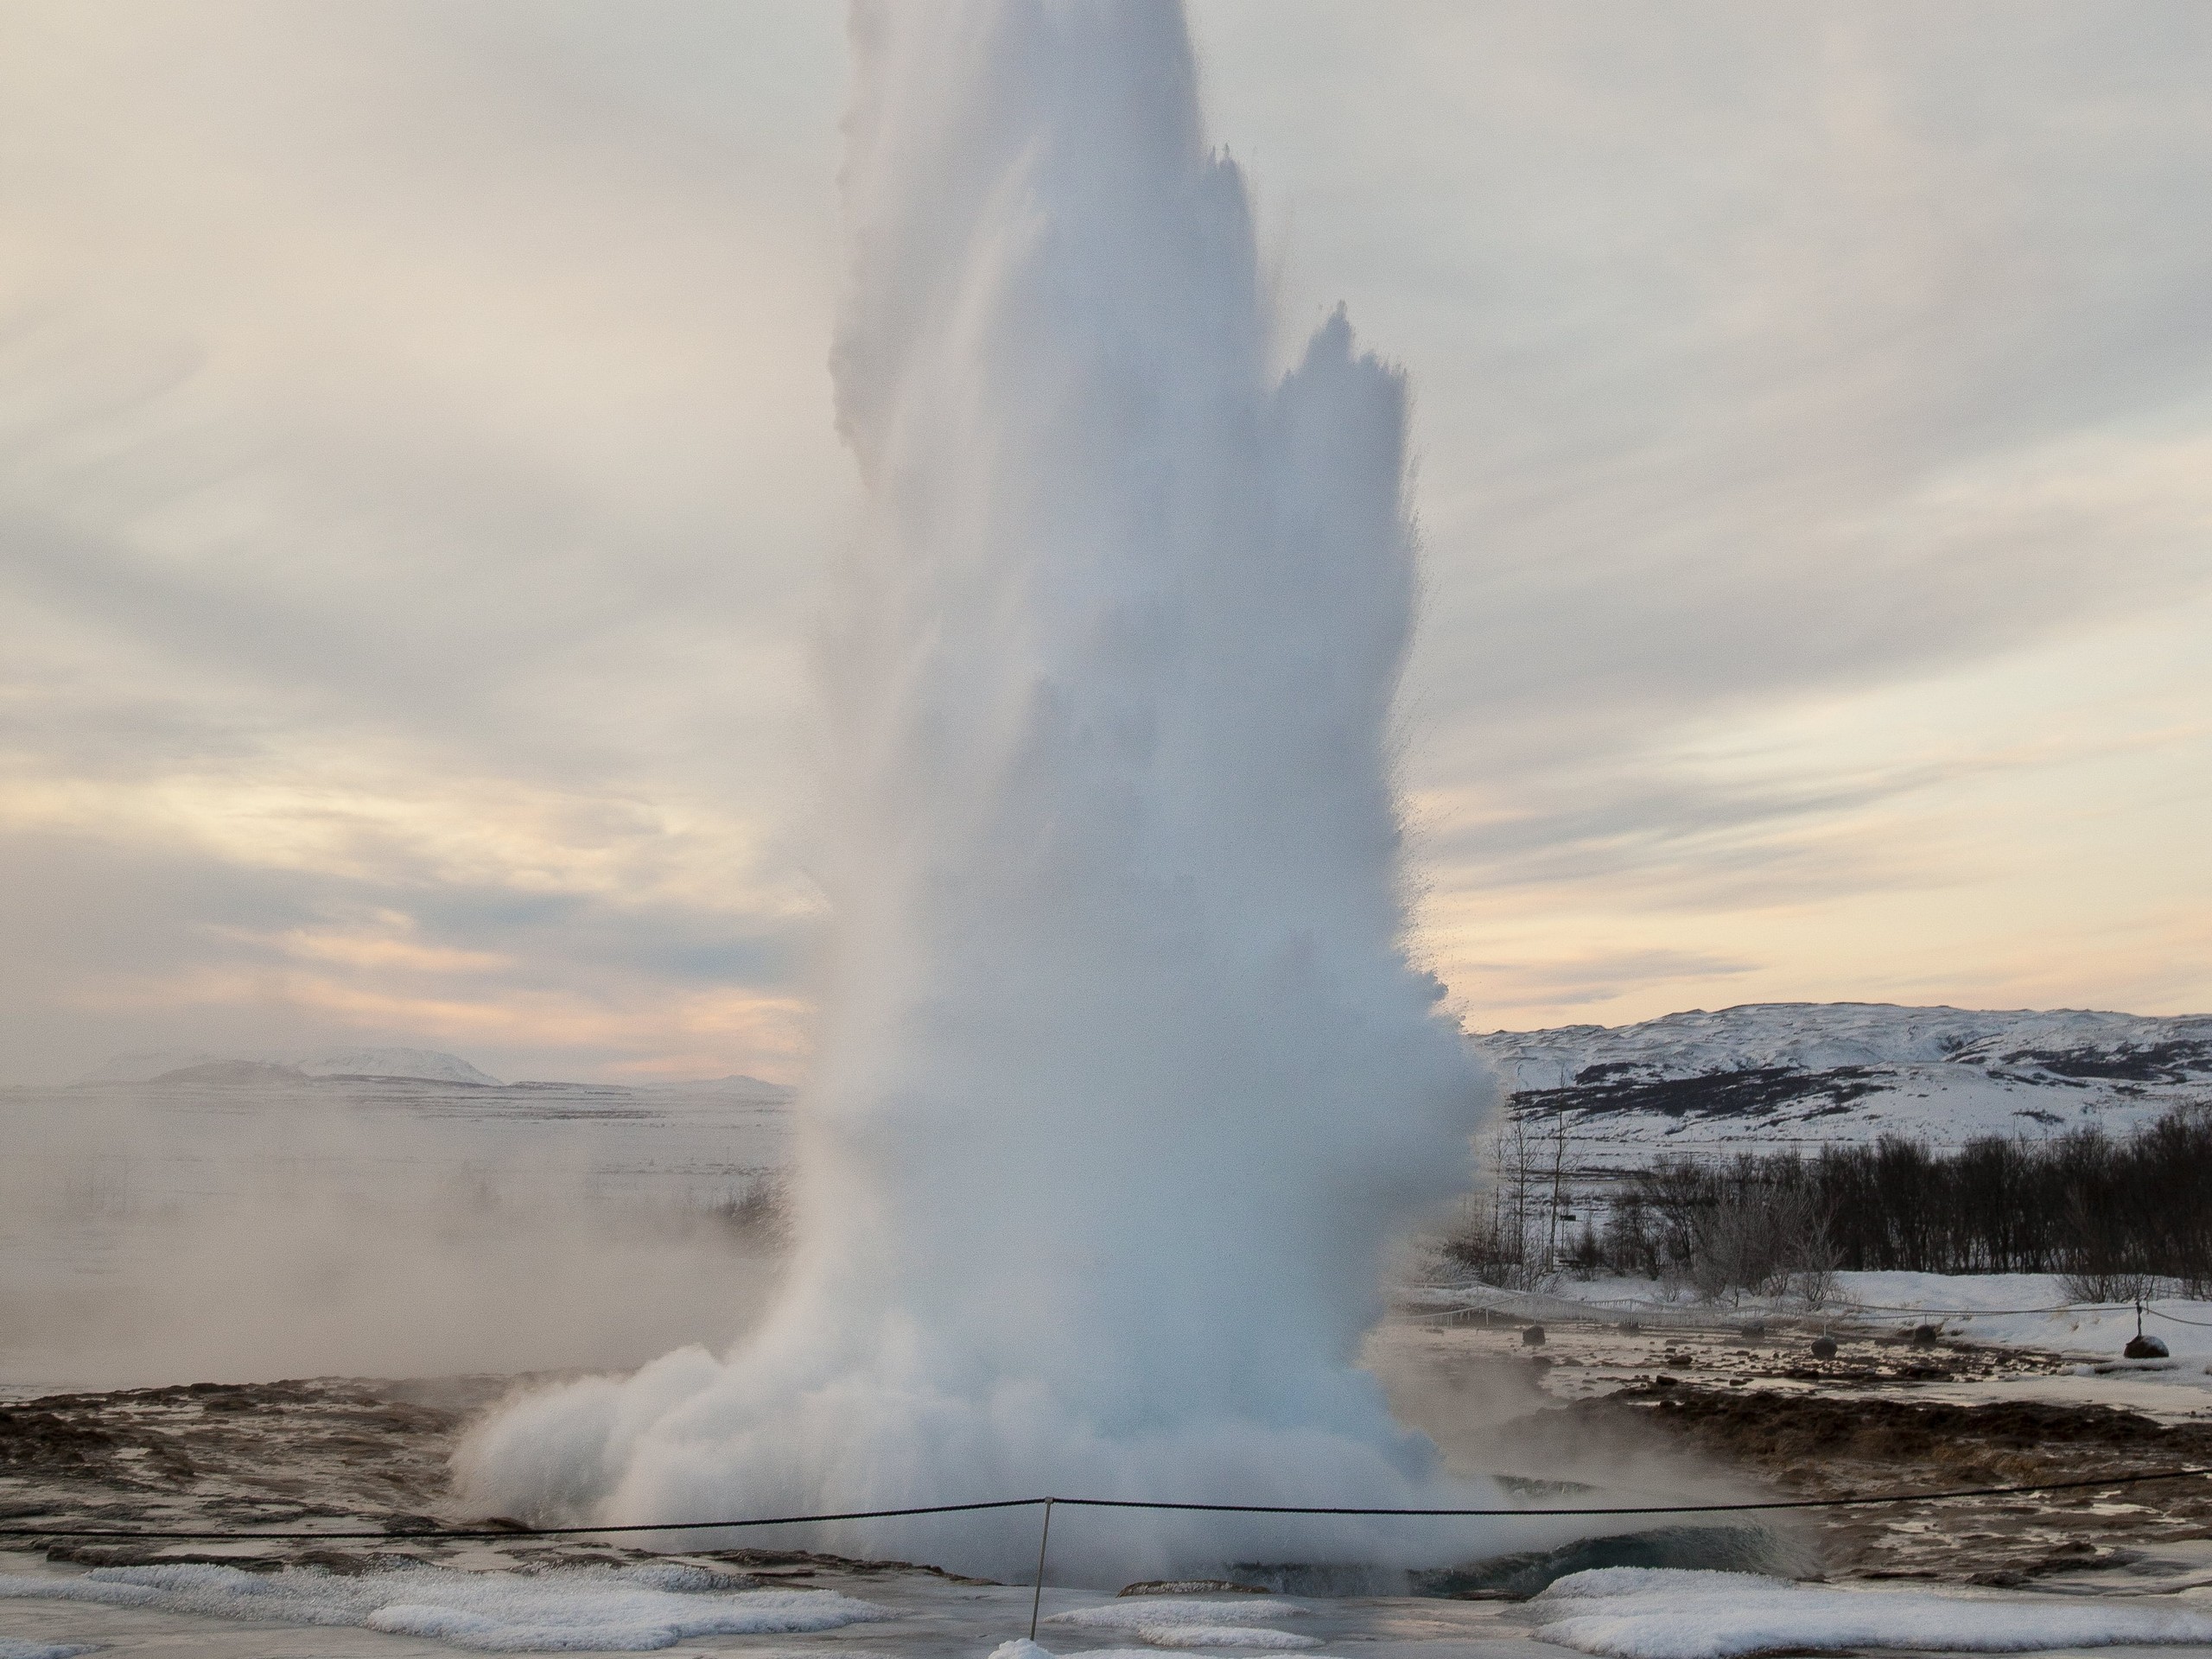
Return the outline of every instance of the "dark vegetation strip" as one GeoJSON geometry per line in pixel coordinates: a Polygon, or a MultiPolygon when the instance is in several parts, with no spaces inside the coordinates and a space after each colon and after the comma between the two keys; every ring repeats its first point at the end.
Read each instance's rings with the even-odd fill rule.
{"type": "Polygon", "coordinates": [[[1829,1146],[1809,1158],[1794,1150],[1713,1164],[1670,1155],[1630,1176],[1603,1230],[1587,1229],[1565,1249],[1565,1266],[1753,1287],[1789,1273],[1876,1270],[1947,1274],[2045,1273],[2066,1275],[2068,1295],[2081,1301],[2124,1301],[2158,1291],[2164,1280],[2189,1297],[2212,1297],[2212,1111],[2183,1107],[2121,1138],[2090,1127],[2039,1140],[1986,1137],[1946,1153],[1914,1140],[1887,1135],[1872,1146],[1829,1146]]]}

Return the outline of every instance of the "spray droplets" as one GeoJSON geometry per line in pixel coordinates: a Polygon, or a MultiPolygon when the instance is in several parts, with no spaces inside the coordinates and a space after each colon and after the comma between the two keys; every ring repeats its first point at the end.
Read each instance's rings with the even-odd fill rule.
{"type": "MultiPolygon", "coordinates": [[[[870,504],[824,655],[836,748],[824,823],[837,938],[817,1073],[800,1108],[797,1249],[783,1306],[726,1363],[696,1354],[524,1404],[491,1426],[471,1454],[478,1490],[503,1507],[613,1517],[884,1507],[1058,1490],[1103,1496],[1388,1504],[1427,1487],[1434,1448],[1392,1423],[1375,1382],[1352,1366],[1386,1247],[1413,1211],[1456,1188],[1486,1090],[1402,949],[1398,818],[1384,742],[1411,613],[1414,556],[1404,503],[1404,385],[1331,317],[1288,377],[1273,382],[1249,213],[1239,172],[1205,147],[1180,8],[1163,2],[899,3],[855,9],[856,92],[846,179],[855,273],[835,359],[841,413],[870,504]]],[[[1375,1559],[1393,1550],[1368,1524],[1098,1515],[1053,1541],[1056,1567],[1105,1583],[1226,1559],[1375,1559]]],[[[950,1531],[867,1522],[806,1545],[1014,1571],[1035,1546],[1024,1522],[986,1516],[950,1531]]]]}

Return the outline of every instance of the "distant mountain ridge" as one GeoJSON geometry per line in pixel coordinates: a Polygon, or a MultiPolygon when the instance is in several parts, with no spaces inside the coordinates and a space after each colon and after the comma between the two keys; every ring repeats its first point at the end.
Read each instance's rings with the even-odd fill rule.
{"type": "MultiPolygon", "coordinates": [[[[183,1071],[202,1073],[200,1080],[216,1082],[226,1075],[219,1067],[285,1068],[308,1077],[369,1077],[440,1082],[482,1087],[504,1087],[500,1080],[450,1053],[408,1046],[327,1048],[308,1051],[239,1052],[172,1050],[141,1051],[117,1056],[80,1079],[87,1083],[149,1083],[183,1071]]],[[[247,1081],[253,1073],[242,1070],[227,1075],[236,1081],[247,1081]]]]}
{"type": "Polygon", "coordinates": [[[1527,1122],[1561,1127],[1579,1143],[1611,1143],[1637,1159],[1669,1148],[1764,1141],[1854,1141],[1900,1133],[1948,1145],[1986,1135],[2041,1134],[2096,1123],[2120,1130],[2180,1104],[2212,1102],[2212,1015],[2156,1017],[2093,1011],[1982,1011],[1859,1003],[1777,1003],[1682,1013],[1624,1027],[1576,1026],[1542,1031],[1479,1033],[1470,1038],[1510,1092],[1510,1114],[1527,1122]]]}
{"type": "Polygon", "coordinates": [[[533,1080],[505,1083],[460,1057],[441,1051],[389,1046],[289,1051],[226,1052],[196,1050],[138,1051],[118,1055],[78,1080],[83,1084],[135,1084],[220,1088],[270,1088],[310,1082],[392,1081],[442,1084],[461,1088],[540,1092],[584,1091],[611,1095],[671,1096],[778,1106],[789,1103],[792,1088],[739,1073],[710,1079],[586,1084],[533,1080]]]}

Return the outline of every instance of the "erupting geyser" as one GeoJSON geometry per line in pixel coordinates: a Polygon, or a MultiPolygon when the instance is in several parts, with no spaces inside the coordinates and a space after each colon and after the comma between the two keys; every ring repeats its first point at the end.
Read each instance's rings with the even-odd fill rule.
{"type": "MultiPolygon", "coordinates": [[[[1389,1241],[1414,1210],[1459,1188],[1485,1088],[1404,953],[1400,836],[1389,764],[1391,704],[1408,632],[1414,561],[1404,501],[1404,386],[1332,317],[1277,380],[1243,181],[1203,139],[1189,39],[1174,0],[865,0],[853,17],[857,79],[846,177],[854,273],[834,358],[841,417],[870,503],[825,657],[836,753],[826,823],[837,941],[819,1062],[798,1122],[799,1243],[778,1311],[727,1360],[697,1350],[524,1401],[493,1422],[467,1454],[473,1491],[506,1512],[621,1522],[864,1509],[1039,1494],[1369,1505],[1448,1501],[1429,1442],[1397,1427],[1355,1357],[1389,1241]]],[[[1232,1560],[1437,1561],[1469,1554],[1465,1528],[1091,1511],[1054,1527],[1055,1576],[1104,1582],[1232,1560]]],[[[1033,1512],[792,1530],[776,1541],[1015,1573],[1035,1558],[1033,1512]]]]}

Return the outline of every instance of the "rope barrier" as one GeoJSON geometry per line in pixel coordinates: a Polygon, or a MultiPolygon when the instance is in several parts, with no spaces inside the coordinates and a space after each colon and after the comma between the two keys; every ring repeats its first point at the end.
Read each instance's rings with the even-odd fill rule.
{"type": "Polygon", "coordinates": [[[2023,1308],[1973,1309],[1926,1307],[1859,1303],[1839,1306],[1844,1313],[1862,1312],[1916,1314],[1946,1319],[2007,1317],[2065,1313],[2090,1313],[2123,1311],[2133,1307],[2133,1302],[2105,1304],[2091,1303],[2074,1303],[2023,1308]]]}
{"type": "Polygon", "coordinates": [[[2212,1465],[2183,1467],[2108,1477],[1924,1492],[1848,1495],[1842,1497],[1673,1504],[1491,1509],[1361,1508],[1334,1506],[1251,1505],[1103,1499],[1054,1498],[1056,1504],[1088,1507],[1274,1514],[1303,1514],[1360,1516],[1439,1517],[1614,1516],[1853,1508],[2127,1485],[2212,1475],[2212,1465]]]}
{"type": "Polygon", "coordinates": [[[0,1528],[0,1537],[186,1541],[299,1541],[507,1539],[718,1530],[1041,1507],[1070,1507],[1160,1511],[1393,1518],[1529,1518],[1541,1516],[1599,1517],[1763,1512],[1858,1508],[2126,1486],[2212,1476],[2212,1465],[2040,1482],[1929,1491],[1845,1495],[1838,1497],[1601,1506],[1446,1508],[1227,1503],[1185,1501],[1041,1497],[870,1510],[679,1522],[563,1526],[354,1530],[137,1529],[20,1526],[0,1528]]]}
{"type": "Polygon", "coordinates": [[[894,1518],[928,1515],[1033,1507],[1046,1499],[1021,1498],[850,1512],[810,1514],[683,1523],[639,1523],[537,1527],[515,1524],[488,1528],[379,1529],[359,1530],[134,1529],[74,1529],[42,1527],[3,1527],[0,1536],[131,1540],[298,1541],[420,1539],[488,1539],[590,1535],[743,1528],[894,1518]]]}

